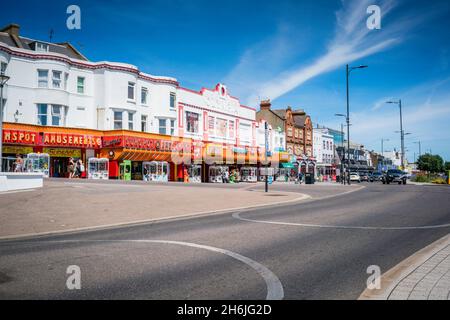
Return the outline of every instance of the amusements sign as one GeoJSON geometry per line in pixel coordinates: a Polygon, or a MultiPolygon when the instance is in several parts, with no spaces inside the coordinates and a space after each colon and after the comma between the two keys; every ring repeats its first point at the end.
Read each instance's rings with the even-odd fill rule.
{"type": "Polygon", "coordinates": [[[102,138],[99,136],[86,135],[78,134],[52,133],[44,133],[43,142],[44,145],[53,146],[81,147],[84,148],[102,148],[102,138]]]}

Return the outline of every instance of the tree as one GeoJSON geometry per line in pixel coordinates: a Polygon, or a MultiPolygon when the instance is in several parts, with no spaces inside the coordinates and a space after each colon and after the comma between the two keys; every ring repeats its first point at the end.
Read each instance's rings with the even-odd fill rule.
{"type": "Polygon", "coordinates": [[[444,169],[444,163],[443,159],[439,155],[435,155],[429,154],[428,153],[419,157],[418,161],[418,166],[419,170],[424,171],[426,171],[430,173],[439,173],[443,171],[444,169]]]}
{"type": "Polygon", "coordinates": [[[450,171],[450,162],[448,161],[446,161],[444,166],[445,168],[445,170],[446,172],[450,171]]]}

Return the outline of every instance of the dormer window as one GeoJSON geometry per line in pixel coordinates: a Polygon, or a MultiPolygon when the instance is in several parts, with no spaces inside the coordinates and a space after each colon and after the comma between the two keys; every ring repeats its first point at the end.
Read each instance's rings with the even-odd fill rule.
{"type": "Polygon", "coordinates": [[[48,52],[49,47],[48,44],[37,42],[36,41],[35,47],[35,51],[40,52],[48,52]]]}

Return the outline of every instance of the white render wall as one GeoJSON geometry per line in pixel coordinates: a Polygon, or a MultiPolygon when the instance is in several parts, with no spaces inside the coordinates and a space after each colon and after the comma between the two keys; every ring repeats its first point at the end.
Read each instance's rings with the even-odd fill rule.
{"type": "MultiPolygon", "coordinates": [[[[123,111],[123,128],[128,130],[128,111],[134,113],[133,130],[141,131],[141,115],[147,115],[147,132],[158,133],[159,129],[158,122],[159,118],[167,119],[167,129],[170,125],[170,119],[176,120],[177,114],[176,109],[170,109],[170,92],[177,93],[177,87],[176,80],[172,78],[156,77],[140,73],[135,66],[119,63],[101,62],[97,63],[75,60],[56,53],[48,53],[52,56],[77,63],[82,63],[90,68],[81,68],[66,61],[56,61],[48,59],[36,59],[28,57],[22,57],[0,50],[0,61],[8,64],[6,72],[10,79],[4,89],[4,98],[6,98],[4,121],[31,124],[38,124],[37,111],[37,103],[60,105],[68,107],[65,122],[65,127],[73,127],[110,130],[114,128],[113,115],[114,110],[123,111]],[[38,88],[38,69],[48,70],[48,88],[38,88]],[[61,88],[52,88],[52,70],[62,72],[61,88]],[[92,67],[105,63],[109,66],[129,68],[136,71],[112,70],[108,68],[96,69],[92,67]],[[77,78],[80,76],[85,78],[85,90],[83,94],[77,94],[77,78]],[[128,82],[135,82],[135,97],[133,101],[128,100],[128,82]],[[141,105],[141,87],[147,88],[148,92],[147,105],[141,105]],[[170,81],[170,83],[160,83],[142,78],[149,77],[170,81]],[[69,73],[67,85],[67,90],[64,90],[64,73],[69,73]]],[[[9,48],[6,44],[0,43],[1,47],[7,47],[15,52],[35,56],[36,52],[29,50],[14,48],[9,48]]],[[[47,125],[51,125],[51,114],[49,108],[47,125]]],[[[178,129],[175,125],[175,136],[178,129]]]]}
{"type": "Polygon", "coordinates": [[[314,128],[313,131],[314,140],[313,143],[314,156],[316,159],[317,163],[323,163],[330,164],[330,158],[332,162],[334,155],[334,141],[333,136],[329,134],[327,129],[320,129],[314,128]],[[326,146],[328,142],[329,148],[323,148],[324,141],[326,146]],[[324,161],[328,158],[328,162],[324,161]]]}

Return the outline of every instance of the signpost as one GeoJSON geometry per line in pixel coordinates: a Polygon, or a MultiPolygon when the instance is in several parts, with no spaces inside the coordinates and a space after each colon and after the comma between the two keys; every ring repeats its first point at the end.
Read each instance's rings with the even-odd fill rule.
{"type": "Polygon", "coordinates": [[[265,122],[265,155],[266,169],[267,171],[265,177],[265,191],[267,194],[268,190],[268,184],[269,186],[268,177],[268,152],[269,148],[268,137],[268,124],[269,123],[265,122]]]}

